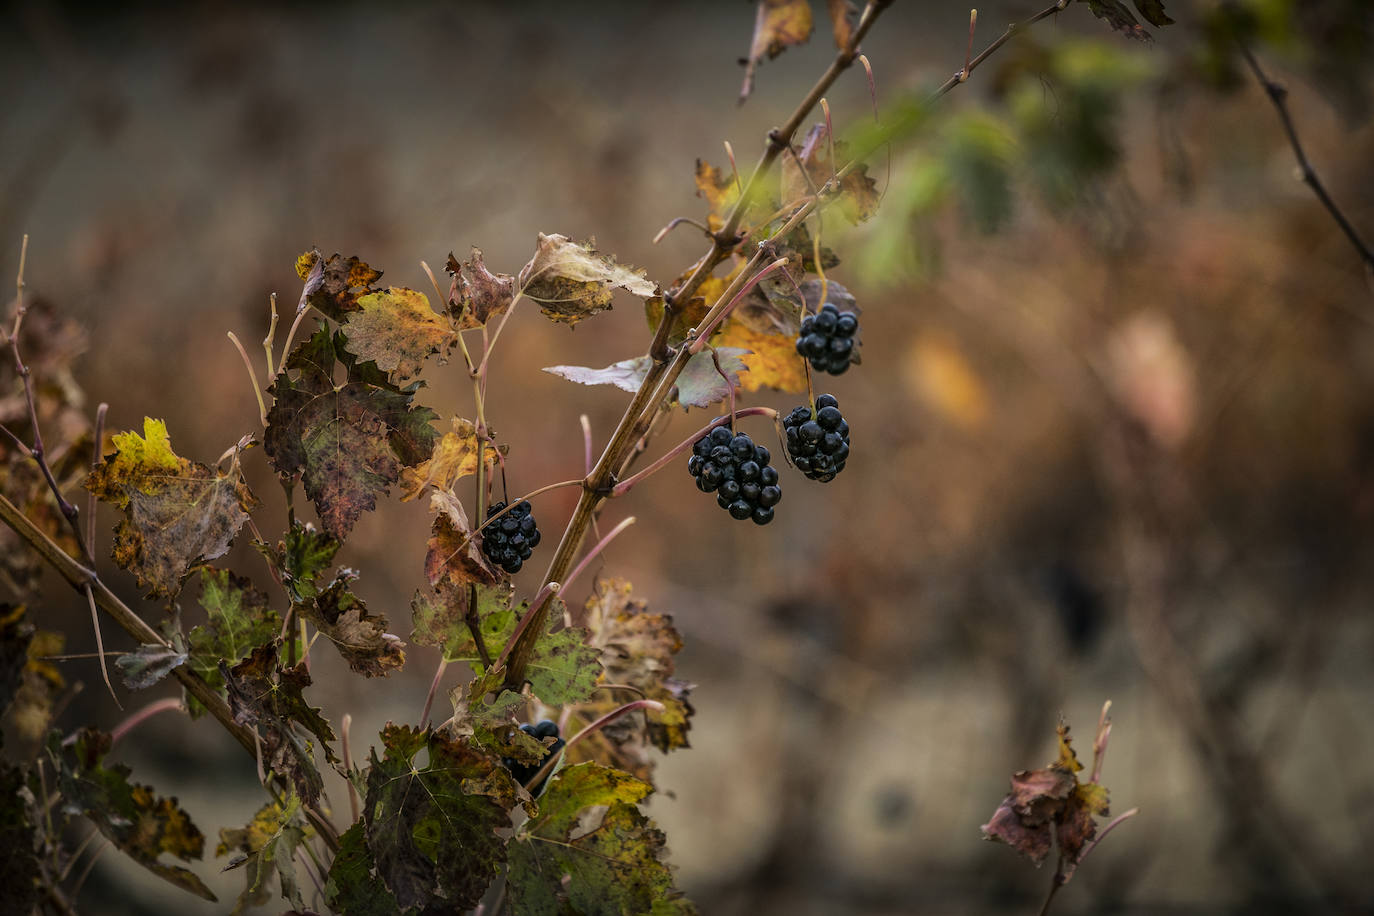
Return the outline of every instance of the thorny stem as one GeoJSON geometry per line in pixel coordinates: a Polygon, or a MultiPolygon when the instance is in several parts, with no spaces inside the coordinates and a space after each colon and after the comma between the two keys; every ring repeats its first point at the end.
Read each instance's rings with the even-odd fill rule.
{"type": "Polygon", "coordinates": [[[1261,68],[1257,60],[1247,45],[1238,41],[1240,51],[1255,77],[1273,103],[1298,163],[1301,177],[1320,201],[1362,258],[1368,270],[1374,271],[1374,253],[1331,197],[1307,158],[1288,109],[1286,87],[1270,79],[1261,68]]]}
{"type": "MultiPolygon", "coordinates": [[[[653,463],[633,476],[616,484],[611,495],[615,497],[622,496],[638,483],[665,467],[684,452],[690,449],[701,437],[709,434],[714,428],[732,423],[731,414],[716,418],[696,432],[690,435],[653,463]]],[[[751,416],[768,416],[776,418],[777,412],[774,408],[760,407],[750,407],[736,411],[732,417],[736,418],[751,416]]]]}

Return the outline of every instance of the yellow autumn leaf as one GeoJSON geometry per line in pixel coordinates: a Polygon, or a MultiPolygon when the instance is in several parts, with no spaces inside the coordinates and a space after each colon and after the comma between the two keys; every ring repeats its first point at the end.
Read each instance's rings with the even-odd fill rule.
{"type": "Polygon", "coordinates": [[[766,387],[788,392],[806,391],[805,363],[795,350],[795,339],[789,335],[758,332],[737,321],[729,321],[721,332],[712,339],[712,345],[719,347],[735,347],[750,351],[739,356],[749,371],[740,375],[740,386],[743,391],[752,392],[766,387]]]}
{"type": "MultiPolygon", "coordinates": [[[[401,481],[402,501],[414,500],[427,486],[450,492],[461,478],[475,474],[477,470],[477,444],[475,423],[455,417],[452,421],[453,430],[442,437],[429,459],[415,467],[403,469],[401,481]]],[[[484,455],[489,470],[496,463],[496,447],[489,444],[484,455]]]]}

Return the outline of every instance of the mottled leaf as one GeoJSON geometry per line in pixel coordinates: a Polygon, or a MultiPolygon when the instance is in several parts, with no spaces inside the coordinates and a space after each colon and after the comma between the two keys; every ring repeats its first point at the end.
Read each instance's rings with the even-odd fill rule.
{"type": "Polygon", "coordinates": [[[739,378],[742,389],[747,392],[770,388],[787,392],[806,391],[806,377],[803,359],[796,353],[794,336],[760,333],[739,322],[731,321],[712,340],[716,346],[744,354],[739,358],[747,372],[739,378]]]}
{"type": "MultiPolygon", "coordinates": [[[[206,567],[201,570],[199,603],[207,613],[207,624],[192,628],[187,638],[190,668],[223,696],[224,684],[219,668],[221,660],[233,667],[255,649],[272,642],[279,636],[283,623],[279,614],[269,606],[267,596],[253,587],[250,581],[231,572],[206,567]]],[[[199,703],[190,703],[193,717],[204,712],[199,703]]]]}
{"type": "Polygon", "coordinates": [[[506,841],[496,833],[511,826],[507,811],[517,803],[517,791],[507,772],[492,759],[464,742],[448,740],[430,732],[389,724],[381,733],[385,753],[379,760],[374,748],[367,777],[365,812],[367,846],[379,875],[402,909],[413,907],[458,910],[475,906],[506,861],[506,841]],[[428,751],[423,767],[416,758],[421,751],[428,751]]]}
{"type": "Polygon", "coordinates": [[[380,279],[382,272],[374,269],[355,256],[345,258],[337,253],[325,258],[317,248],[297,257],[296,272],[305,283],[297,310],[312,306],[336,322],[342,322],[348,313],[358,309],[357,299],[370,291],[373,284],[380,279]]]}
{"type": "Polygon", "coordinates": [[[358,310],[348,315],[341,329],[347,337],[347,350],[361,359],[374,361],[381,370],[390,374],[393,379],[403,381],[418,375],[425,360],[432,355],[438,355],[441,363],[446,361],[447,352],[457,343],[456,335],[445,320],[433,312],[426,297],[420,292],[405,288],[392,287],[388,290],[364,295],[357,300],[358,310]]]}
{"type": "Polygon", "coordinates": [[[334,557],[341,545],[337,539],[309,524],[293,519],[291,528],[283,541],[279,541],[275,548],[258,541],[255,546],[277,572],[294,603],[305,603],[314,600],[320,593],[322,576],[332,566],[334,557]]]}
{"type": "Polygon", "coordinates": [[[119,763],[108,767],[102,762],[112,743],[109,735],[88,727],[79,732],[73,745],[64,747],[60,733],[54,732],[48,740],[48,757],[59,774],[58,783],[63,811],[86,816],[111,843],[149,870],[173,884],[212,902],[216,898],[194,872],[159,860],[164,852],[188,862],[203,857],[204,838],[174,798],[156,797],[151,787],[129,782],[130,768],[119,763]]]}
{"type": "Polygon", "coordinates": [[[469,583],[466,587],[448,589],[442,594],[417,592],[412,602],[412,640],[418,644],[439,647],[446,661],[486,664],[467,622],[470,616],[476,623],[486,649],[486,659],[497,659],[504,646],[504,639],[513,631],[515,612],[511,607],[513,588],[508,581],[494,584],[469,583]]]}
{"type": "Polygon", "coordinates": [[[471,257],[461,265],[451,252],[445,268],[453,278],[448,300],[448,312],[458,330],[480,327],[509,308],[514,298],[514,278],[504,274],[493,274],[485,267],[481,250],[473,246],[471,257]]]}
{"type": "Polygon", "coordinates": [[[236,721],[258,732],[264,765],[272,771],[287,777],[306,804],[315,804],[322,789],[322,781],[309,749],[291,728],[296,722],[317,738],[331,763],[337,759],[332,748],[334,733],[317,709],[307,704],[301,691],[312,682],[304,661],[290,668],[278,668],[276,645],[268,644],[254,649],[251,654],[231,670],[226,663],[221,663],[220,671],[225,683],[230,707],[236,721]]]}
{"type": "Polygon", "coordinates": [[[267,882],[277,873],[281,896],[299,910],[305,908],[297,878],[294,859],[296,849],[309,835],[300,816],[300,799],[292,793],[284,810],[276,801],[263,806],[245,828],[222,828],[216,855],[223,856],[233,852],[241,854],[223,870],[244,868],[246,887],[238,898],[232,913],[237,916],[252,907],[263,906],[269,901],[267,882]]]}
{"type": "Polygon", "coordinates": [[[740,102],[744,101],[751,94],[756,67],[765,59],[774,59],[788,47],[803,44],[809,39],[813,29],[812,12],[808,0],[758,0],[754,31],[748,57],[740,61],[745,67],[745,74],[740,94],[740,102]]]}
{"type": "Polygon", "coordinates": [[[520,693],[504,688],[505,667],[494,667],[477,676],[464,687],[455,688],[449,695],[455,712],[450,727],[455,736],[469,739],[494,754],[526,764],[538,763],[546,754],[546,748],[541,741],[521,729],[517,717],[527,704],[527,698],[520,693]]]}
{"type": "Polygon", "coordinates": [[[116,453],[103,461],[87,476],[86,487],[100,499],[124,510],[125,516],[117,528],[113,556],[120,566],[137,574],[139,585],[151,587],[153,595],[175,596],[191,567],[225,554],[240,527],[248,520],[248,512],[256,503],[243,480],[236,454],[227,472],[221,472],[177,456],[172,450],[164,421],[145,418],[143,438],[131,431],[113,436],[116,453]]]}
{"type": "Polygon", "coordinates": [[[326,902],[332,910],[344,916],[394,916],[401,911],[394,897],[378,875],[366,842],[366,824],[360,820],[341,835],[339,849],[332,862],[324,889],[326,902]]]}
{"type": "Polygon", "coordinates": [[[521,294],[537,302],[544,314],[552,320],[574,325],[586,317],[611,307],[614,289],[621,289],[643,298],[658,295],[658,288],[635,270],[616,264],[614,258],[597,254],[592,242],[581,244],[561,235],[545,235],[541,233],[538,238],[536,255],[521,269],[518,278],[521,294]]]}
{"type": "MultiPolygon", "coordinates": [[[[452,430],[444,435],[435,447],[429,459],[413,468],[405,468],[401,478],[402,501],[414,500],[427,487],[452,493],[457,482],[463,478],[476,473],[478,447],[475,423],[456,417],[452,419],[452,430]]],[[[496,466],[498,447],[501,454],[508,453],[508,446],[495,446],[488,442],[483,453],[489,472],[496,466]]]]}
{"type": "Polygon", "coordinates": [[[188,655],[171,647],[157,644],[143,644],[133,652],[119,656],[116,660],[116,666],[120,671],[125,685],[133,690],[145,689],[155,684],[173,670],[187,661],[188,655]]]}
{"type": "Polygon", "coordinates": [[[322,329],[292,353],[270,390],[275,402],[269,412],[264,446],[277,471],[286,477],[302,471],[306,493],[316,507],[325,530],[338,539],[346,538],[363,511],[375,509],[377,495],[386,493],[399,477],[401,467],[418,464],[430,456],[437,433],[429,422],[437,416],[427,408],[413,408],[414,386],[403,390],[390,384],[373,362],[359,363],[346,351],[346,338],[322,329]],[[334,385],[335,365],[341,365],[347,376],[343,385],[334,385]]]}
{"type": "Polygon", "coordinates": [[[522,827],[511,845],[508,885],[514,910],[526,916],[556,916],[569,912],[591,914],[648,913],[675,900],[671,871],[664,861],[664,836],[635,805],[652,790],[649,785],[625,773],[592,763],[584,763],[564,768],[554,775],[539,800],[539,815],[522,827]]]}

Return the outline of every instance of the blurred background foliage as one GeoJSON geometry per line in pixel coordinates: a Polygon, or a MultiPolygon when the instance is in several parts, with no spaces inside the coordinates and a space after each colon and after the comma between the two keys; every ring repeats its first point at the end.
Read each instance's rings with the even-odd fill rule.
{"type": "MultiPolygon", "coordinates": [[[[1371,9],[1359,0],[1168,3],[1174,24],[1131,42],[1077,4],[1019,35],[937,105],[923,100],[964,61],[968,9],[950,3],[896,3],[866,41],[885,122],[909,125],[868,168],[886,192],[877,218],[856,228],[831,215],[812,227],[843,261],[833,272],[864,308],[864,365],[830,384],[855,432],[847,473],[823,487],[789,477],[777,520],[765,530],[732,524],[677,471],[665,471],[607,516],[641,519],[605,560],[685,634],[677,674],[698,684],[692,749],[663,760],[653,814],[667,830],[683,884],[706,913],[1032,912],[1050,877],[978,836],[1014,771],[1050,762],[1061,713],[1085,746],[1103,699],[1113,699],[1116,724],[1104,775],[1115,810],[1144,809],[1098,850],[1056,901],[1056,912],[1282,912],[1369,907],[1362,866],[1374,844],[1374,625],[1374,329],[1370,277],[1302,183],[1274,112],[1234,52],[1239,38],[1283,81],[1310,157],[1355,225],[1374,234],[1371,9]]],[[[272,290],[295,302],[294,256],[314,245],[365,257],[395,283],[427,289],[420,266],[480,245],[493,269],[511,272],[529,257],[538,230],[587,237],[667,283],[705,247],[689,228],[648,244],[671,217],[705,213],[692,191],[696,158],[724,166],[723,139],[746,164],[832,56],[825,33],[761,67],[748,103],[734,104],[753,13],[745,3],[414,4],[383,7],[193,3],[174,16],[161,7],[14,6],[0,52],[0,275],[13,276],[21,233],[30,232],[29,291],[85,326],[89,348],[74,370],[90,401],[109,400],[114,430],[165,416],[179,453],[208,462],[256,425],[256,405],[225,331],[256,341],[272,290]]],[[[510,448],[510,486],[519,492],[582,472],[579,412],[604,436],[624,406],[619,392],[573,387],[536,369],[561,362],[599,366],[643,352],[644,322],[631,300],[573,332],[520,314],[494,369],[489,416],[510,448]]],[[[206,833],[242,824],[261,801],[250,766],[213,724],[158,717],[117,753],[140,778],[177,797],[206,833]]],[[[391,503],[360,525],[341,559],[363,571],[358,593],[402,629],[428,533],[423,507],[391,503]]],[[[432,652],[412,647],[407,671],[365,689],[328,656],[318,660],[316,697],[332,720],[351,712],[357,748],[388,719],[413,720],[431,676],[432,652]]],[[[91,913],[201,912],[107,853],[80,900],[91,913]]],[[[75,653],[92,651],[84,606],[50,578],[36,608],[75,653]]],[[[856,69],[829,96],[838,134],[873,130],[868,84],[856,69]]],[[[60,666],[88,688],[69,703],[64,722],[120,720],[89,660],[60,666]]],[[[1016,0],[980,7],[976,48],[1043,5],[1016,0]]],[[[465,381],[454,372],[423,395],[439,412],[471,415],[465,381]]],[[[572,507],[564,490],[538,502],[541,529],[554,530],[572,507]]],[[[254,490],[271,504],[279,491],[264,461],[248,462],[254,490]]],[[[237,546],[236,568],[266,581],[249,548],[237,546]]],[[[700,426],[697,415],[673,418],[665,443],[700,426]]],[[[240,879],[198,869],[223,898],[240,879]]],[[[797,396],[761,394],[750,401],[790,409],[797,396]]]]}

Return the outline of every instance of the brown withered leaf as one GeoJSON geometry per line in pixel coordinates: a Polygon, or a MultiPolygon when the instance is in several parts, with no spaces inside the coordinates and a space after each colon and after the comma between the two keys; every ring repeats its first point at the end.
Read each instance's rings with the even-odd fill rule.
{"type": "Polygon", "coordinates": [[[349,587],[357,574],[345,569],[319,594],[313,603],[304,605],[307,614],[320,631],[330,639],[353,671],[369,677],[386,676],[403,667],[405,661],[404,642],[387,631],[387,617],[371,614],[349,587]]]}
{"type": "MultiPolygon", "coordinates": [[[[834,161],[832,161],[828,129],[823,122],[812,125],[796,157],[788,156],[781,161],[782,198],[786,201],[796,201],[813,194],[830,180],[839,168],[849,163],[848,145],[842,141],[834,141],[834,161]]],[[[872,217],[877,211],[880,199],[875,180],[868,176],[866,166],[860,165],[845,176],[840,182],[837,204],[839,211],[850,223],[856,225],[872,217]]]]}
{"type": "Polygon", "coordinates": [[[827,0],[828,10],[833,30],[835,44],[837,48],[843,50],[849,46],[858,19],[859,11],[851,0],[827,0]]]}
{"type": "Polygon", "coordinates": [[[552,320],[574,325],[585,318],[611,307],[614,289],[622,289],[643,299],[659,294],[657,286],[633,269],[617,264],[613,257],[598,254],[592,241],[582,244],[558,234],[548,235],[539,233],[536,254],[520,271],[518,279],[521,294],[537,302],[542,312],[552,320]]]}
{"type": "Polygon", "coordinates": [[[298,305],[298,311],[311,305],[336,322],[342,322],[347,313],[358,310],[358,298],[372,291],[372,285],[382,276],[382,272],[373,268],[355,256],[345,258],[337,253],[325,258],[318,248],[298,256],[295,266],[298,276],[305,282],[298,305]]]}
{"type": "Polygon", "coordinates": [[[124,510],[125,516],[117,528],[113,555],[118,565],[137,574],[139,586],[150,586],[154,595],[173,596],[179,592],[183,579],[194,566],[225,554],[238,530],[249,518],[248,512],[256,503],[242,477],[237,454],[232,458],[229,471],[221,472],[177,456],[172,450],[165,422],[145,417],[143,438],[133,431],[113,436],[116,453],[106,458],[87,476],[86,487],[100,499],[124,510]]]}
{"type": "Polygon", "coordinates": [[[410,289],[394,287],[357,298],[358,310],[347,315],[342,328],[347,338],[346,349],[364,360],[372,360],[395,381],[404,381],[418,375],[425,360],[432,355],[438,355],[440,362],[445,362],[447,353],[457,342],[456,334],[440,316],[433,312],[424,294],[410,289]]]}
{"type": "MultiPolygon", "coordinates": [[[[427,460],[413,468],[404,468],[401,478],[402,501],[414,500],[427,488],[452,493],[457,482],[467,476],[475,474],[477,470],[477,449],[476,426],[470,421],[455,416],[452,420],[452,431],[445,433],[427,460]]],[[[502,455],[508,454],[508,445],[494,446],[488,443],[484,455],[489,473],[496,466],[498,448],[502,455]]]]}
{"type": "Polygon", "coordinates": [[[452,590],[466,588],[467,584],[494,585],[503,579],[501,575],[480,550],[480,535],[474,536],[461,502],[448,492],[435,492],[431,498],[431,508],[437,513],[428,543],[424,569],[428,583],[442,594],[447,594],[452,590]]]}
{"type": "Polygon", "coordinates": [[[1068,726],[1062,723],[1058,727],[1058,758],[1044,769],[1017,772],[1011,779],[1011,789],[988,823],[981,827],[984,838],[1008,844],[1040,866],[1057,839],[1060,855],[1060,873],[1068,878],[1080,857],[1085,844],[1097,834],[1094,816],[1108,814],[1108,791],[1098,783],[1079,783],[1076,774],[1083,769],[1072,747],[1068,726]]]}
{"type": "Polygon", "coordinates": [[[765,59],[774,59],[788,47],[802,44],[808,41],[813,30],[812,11],[808,0],[759,0],[757,10],[753,36],[748,57],[740,61],[746,68],[740,94],[741,103],[751,95],[756,67],[765,59]]]}
{"type": "Polygon", "coordinates": [[[480,327],[509,308],[514,296],[514,278],[505,274],[492,274],[485,266],[481,250],[473,246],[471,257],[461,265],[451,252],[445,268],[452,278],[448,301],[448,312],[458,330],[480,327]]]}

